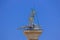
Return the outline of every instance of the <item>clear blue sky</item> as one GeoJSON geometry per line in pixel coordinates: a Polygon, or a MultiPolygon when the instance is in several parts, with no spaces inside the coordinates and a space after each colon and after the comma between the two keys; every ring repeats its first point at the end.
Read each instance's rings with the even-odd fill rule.
{"type": "Polygon", "coordinates": [[[0,0],[0,40],[27,40],[27,39],[24,35],[22,30],[18,31],[20,30],[16,30],[16,28],[20,27],[27,24],[28,22],[28,18],[31,11],[31,8],[33,8],[33,1],[34,1],[34,6],[36,10],[36,14],[37,13],[40,24],[41,25],[43,30],[44,30],[42,34],[39,38],[39,40],[60,40],[60,0],[35,0],[31,1],[33,0],[0,0]]]}

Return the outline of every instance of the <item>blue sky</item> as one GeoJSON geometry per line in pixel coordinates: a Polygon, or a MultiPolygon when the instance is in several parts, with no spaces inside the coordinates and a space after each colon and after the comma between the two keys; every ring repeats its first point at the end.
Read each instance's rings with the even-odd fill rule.
{"type": "Polygon", "coordinates": [[[31,12],[31,8],[35,8],[36,12],[38,16],[39,22],[43,30],[43,32],[41,36],[40,35],[39,40],[60,40],[60,0],[0,0],[0,40],[27,40],[27,39],[24,34],[22,30],[16,30],[16,28],[26,25],[27,25],[30,12],[31,12]]]}

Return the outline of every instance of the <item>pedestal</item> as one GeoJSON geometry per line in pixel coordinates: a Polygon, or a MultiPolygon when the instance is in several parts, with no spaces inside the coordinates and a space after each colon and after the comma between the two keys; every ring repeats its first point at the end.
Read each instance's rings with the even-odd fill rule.
{"type": "Polygon", "coordinates": [[[38,40],[38,37],[41,35],[42,31],[43,30],[25,30],[24,33],[28,39],[29,40],[38,40]]]}

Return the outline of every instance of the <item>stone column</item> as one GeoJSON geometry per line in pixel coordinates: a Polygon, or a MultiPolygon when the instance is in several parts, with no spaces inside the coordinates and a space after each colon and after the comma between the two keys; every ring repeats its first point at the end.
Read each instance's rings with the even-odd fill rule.
{"type": "Polygon", "coordinates": [[[28,40],[38,40],[38,37],[41,35],[42,31],[43,30],[25,30],[24,33],[26,36],[28,40]]]}

